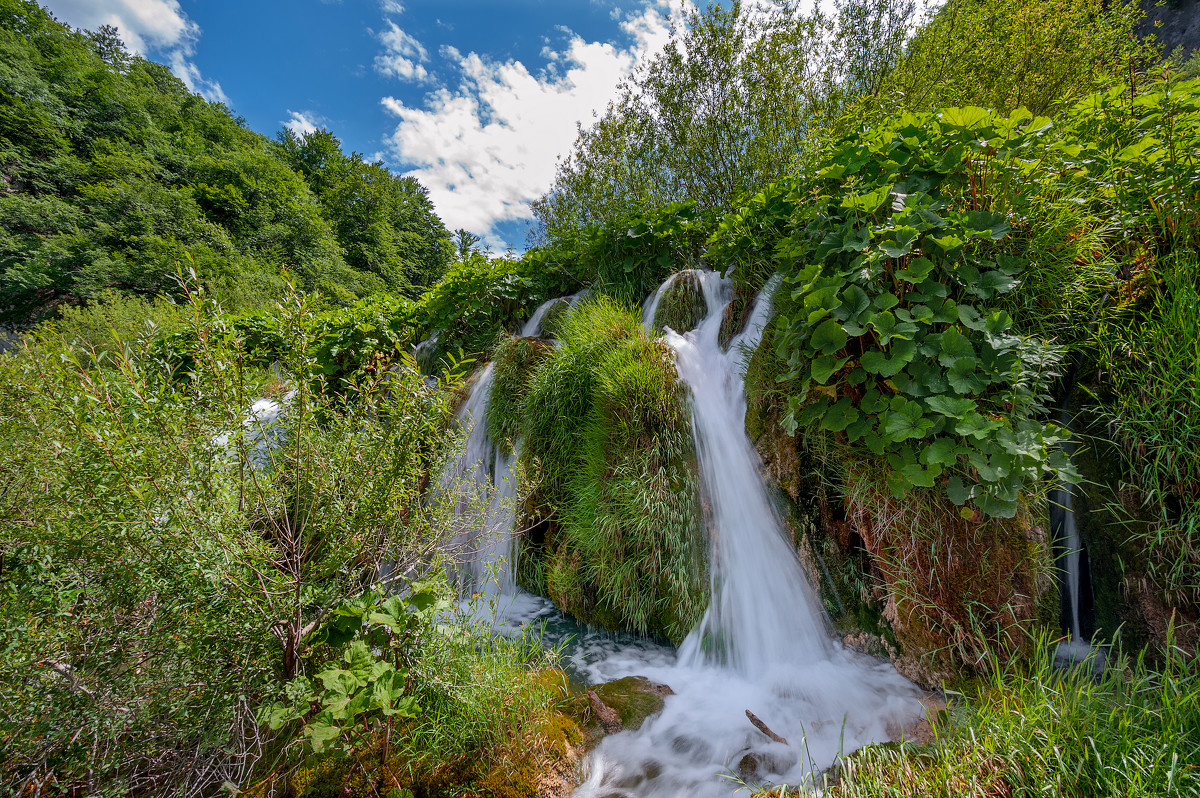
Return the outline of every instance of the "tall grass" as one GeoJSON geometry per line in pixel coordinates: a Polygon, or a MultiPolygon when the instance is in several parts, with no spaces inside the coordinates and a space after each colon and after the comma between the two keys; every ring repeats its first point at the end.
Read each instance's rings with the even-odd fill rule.
{"type": "Polygon", "coordinates": [[[1146,554],[1147,571],[1175,601],[1193,606],[1200,604],[1200,339],[1195,332],[1200,313],[1200,262],[1194,253],[1183,252],[1166,259],[1161,266],[1162,280],[1151,284],[1143,297],[1116,310],[1097,328],[1096,343],[1100,361],[1105,364],[1096,392],[1102,400],[1099,413],[1127,454],[1131,480],[1152,523],[1129,525],[1135,542],[1146,554]]]}
{"type": "Polygon", "coordinates": [[[700,525],[696,471],[686,405],[669,350],[643,333],[637,312],[599,296],[562,316],[557,331],[561,347],[538,365],[524,398],[522,429],[525,472],[539,477],[527,509],[531,517],[548,520],[553,528],[542,549],[523,548],[525,583],[545,591],[559,606],[589,622],[682,639],[704,610],[707,583],[704,560],[707,547],[700,525]]]}
{"type": "Polygon", "coordinates": [[[1200,796],[1200,661],[1170,645],[1164,663],[1152,669],[1143,659],[1112,650],[1103,674],[1096,678],[1089,663],[1066,671],[1054,668],[1054,642],[1042,639],[1032,660],[998,668],[971,698],[959,697],[950,713],[933,718],[935,737],[928,745],[901,743],[870,747],[848,757],[841,765],[839,782],[828,793],[839,798],[874,798],[878,796],[930,796],[995,798],[1025,796],[1062,796],[1069,798],[1200,796]]]}

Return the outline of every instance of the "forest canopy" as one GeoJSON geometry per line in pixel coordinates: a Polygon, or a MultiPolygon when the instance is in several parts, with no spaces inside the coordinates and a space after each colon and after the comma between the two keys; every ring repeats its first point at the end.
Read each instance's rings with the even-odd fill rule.
{"type": "Polygon", "coordinates": [[[391,174],[381,163],[368,163],[358,154],[345,155],[336,136],[324,130],[299,137],[285,130],[276,141],[248,129],[227,107],[192,94],[166,67],[128,53],[112,27],[93,32],[70,31],[33,2],[0,1],[0,171],[5,189],[0,199],[0,320],[15,324],[33,321],[64,304],[87,304],[116,295],[148,297],[179,294],[177,275],[190,269],[229,307],[253,308],[275,300],[289,279],[340,304],[384,290],[413,296],[437,280],[452,256],[449,237],[424,188],[415,179],[391,174]]]}

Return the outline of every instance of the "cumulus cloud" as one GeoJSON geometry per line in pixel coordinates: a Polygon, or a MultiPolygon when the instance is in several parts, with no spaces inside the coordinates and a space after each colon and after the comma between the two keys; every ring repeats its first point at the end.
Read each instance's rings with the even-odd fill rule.
{"type": "Polygon", "coordinates": [[[429,75],[423,63],[429,61],[429,54],[421,43],[389,19],[388,29],[379,33],[378,37],[385,47],[385,51],[377,56],[374,63],[376,71],[385,76],[393,76],[406,81],[421,82],[427,80],[429,75]]]}
{"type": "Polygon", "coordinates": [[[382,105],[399,119],[396,128],[386,141],[393,160],[412,167],[409,172],[427,187],[440,215],[450,229],[461,227],[483,235],[486,242],[502,248],[509,243],[500,239],[495,228],[498,223],[532,219],[530,203],[551,187],[558,157],[566,154],[575,140],[578,124],[588,125],[616,97],[618,82],[629,75],[641,59],[658,51],[671,38],[670,15],[682,11],[685,0],[653,0],[638,13],[626,15],[621,24],[631,43],[623,48],[607,42],[590,42],[568,31],[566,47],[544,53],[549,66],[536,74],[518,60],[498,61],[444,47],[438,53],[457,68],[461,77],[456,89],[441,88],[426,96],[423,108],[412,107],[393,97],[384,97],[382,105]]]}
{"type": "Polygon", "coordinates": [[[314,132],[324,127],[324,120],[319,116],[309,111],[294,111],[288,108],[289,119],[281,122],[284,127],[290,130],[297,136],[303,136],[314,132]]]}
{"type": "Polygon", "coordinates": [[[229,103],[218,82],[205,79],[191,59],[201,29],[183,11],[178,0],[44,0],[46,6],[59,20],[76,28],[94,30],[104,25],[111,25],[118,30],[127,48],[141,56],[153,51],[163,56],[176,76],[192,91],[200,94],[210,101],[229,103]]]}

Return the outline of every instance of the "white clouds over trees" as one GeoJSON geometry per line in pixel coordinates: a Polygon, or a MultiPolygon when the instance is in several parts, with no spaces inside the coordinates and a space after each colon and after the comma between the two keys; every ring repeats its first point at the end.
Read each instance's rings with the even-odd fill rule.
{"type": "Polygon", "coordinates": [[[76,28],[94,30],[106,25],[115,26],[127,48],[141,56],[153,51],[164,57],[174,73],[192,91],[200,94],[210,101],[230,103],[218,82],[204,78],[192,59],[201,28],[185,14],[178,0],[44,0],[46,7],[59,20],[76,28]]]}

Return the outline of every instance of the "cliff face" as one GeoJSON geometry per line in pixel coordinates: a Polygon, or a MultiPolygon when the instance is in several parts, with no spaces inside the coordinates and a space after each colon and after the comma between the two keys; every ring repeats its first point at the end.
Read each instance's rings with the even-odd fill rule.
{"type": "Polygon", "coordinates": [[[1177,48],[1183,48],[1185,57],[1200,47],[1200,0],[1143,0],[1142,5],[1145,15],[1137,31],[1144,36],[1153,34],[1162,42],[1164,55],[1169,55],[1177,48]]]}

